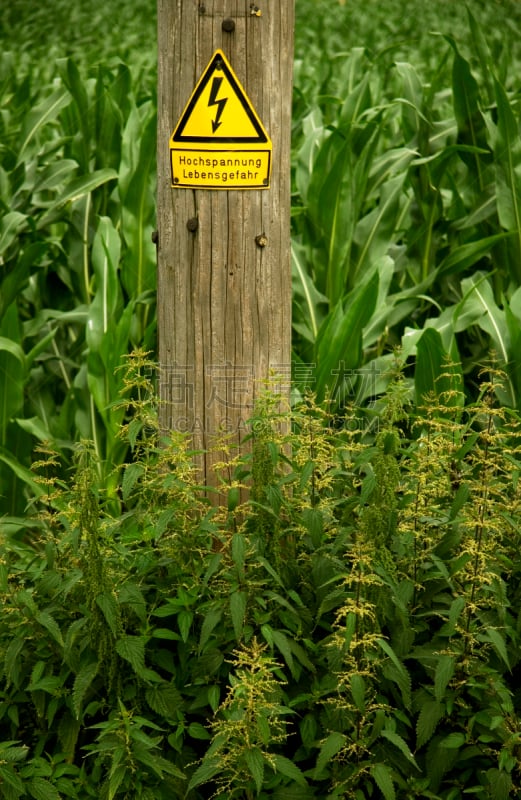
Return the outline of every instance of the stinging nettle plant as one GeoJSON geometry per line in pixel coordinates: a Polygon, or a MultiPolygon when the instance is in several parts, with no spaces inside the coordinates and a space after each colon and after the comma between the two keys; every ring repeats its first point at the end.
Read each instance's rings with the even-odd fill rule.
{"type": "Polygon", "coordinates": [[[197,485],[187,438],[160,440],[148,359],[141,351],[129,358],[122,378],[127,390],[124,432],[134,459],[119,474],[120,505],[116,508],[95,463],[96,451],[86,442],[78,450],[72,480],[52,479],[57,459],[53,451],[41,453],[41,515],[28,521],[27,538],[4,533],[0,579],[4,609],[0,629],[4,685],[0,694],[0,718],[13,759],[0,767],[0,787],[7,799],[37,795],[44,784],[50,796],[152,797],[197,800],[210,796],[335,798],[371,796],[455,798],[467,787],[479,798],[506,798],[519,787],[518,605],[521,568],[518,543],[519,427],[516,414],[497,405],[497,373],[489,369],[478,402],[465,405],[427,394],[420,414],[411,403],[405,380],[398,373],[372,413],[380,422],[363,431],[347,424],[360,410],[344,406],[344,427],[308,399],[281,419],[280,401],[266,397],[255,419],[259,447],[241,462],[233,452],[221,473],[231,488],[255,484],[254,496],[217,510],[197,485]]]}

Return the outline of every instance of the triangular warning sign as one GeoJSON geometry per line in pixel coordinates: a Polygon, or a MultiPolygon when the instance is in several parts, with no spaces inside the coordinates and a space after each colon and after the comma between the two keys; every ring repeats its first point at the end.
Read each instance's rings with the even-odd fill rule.
{"type": "Polygon", "coordinates": [[[270,140],[251,103],[227,59],[221,50],[217,50],[199,81],[171,137],[171,145],[208,144],[212,145],[237,144],[268,144],[270,140]]]}

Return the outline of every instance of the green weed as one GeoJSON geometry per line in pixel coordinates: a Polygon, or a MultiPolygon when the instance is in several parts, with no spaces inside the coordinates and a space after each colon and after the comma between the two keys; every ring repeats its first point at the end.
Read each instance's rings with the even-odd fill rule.
{"type": "MultiPolygon", "coordinates": [[[[4,797],[72,797],[279,797],[329,798],[373,796],[451,800],[469,789],[479,798],[508,798],[519,788],[519,575],[519,425],[516,415],[497,404],[498,373],[483,385],[476,403],[448,405],[427,396],[420,414],[410,405],[400,375],[395,376],[369,429],[340,427],[309,399],[282,419],[279,400],[266,398],[252,424],[263,432],[262,447],[223,470],[223,491],[256,483],[255,493],[218,509],[207,501],[197,482],[187,438],[160,441],[144,354],[137,352],[128,362],[122,380],[128,391],[125,432],[132,457],[115,482],[121,503],[116,513],[91,445],[81,445],[74,462],[74,480],[63,483],[54,452],[42,452],[39,466],[40,512],[20,527],[3,530],[0,582],[4,611],[0,628],[3,680],[0,711],[6,756],[0,765],[0,791],[4,797]]],[[[358,409],[345,406],[344,420],[355,418],[358,409]]]]}

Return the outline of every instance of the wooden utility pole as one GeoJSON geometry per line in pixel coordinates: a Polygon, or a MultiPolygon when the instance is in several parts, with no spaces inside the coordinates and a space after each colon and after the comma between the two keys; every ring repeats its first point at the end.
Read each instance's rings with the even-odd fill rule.
{"type": "Polygon", "coordinates": [[[202,458],[203,480],[213,485],[212,465],[217,457],[212,451],[214,441],[225,431],[238,446],[249,432],[247,424],[264,381],[273,373],[279,374],[282,388],[289,391],[291,351],[290,187],[290,152],[293,46],[294,0],[158,0],[158,325],[160,376],[160,416],[163,429],[192,432],[194,448],[206,451],[202,458]]]}

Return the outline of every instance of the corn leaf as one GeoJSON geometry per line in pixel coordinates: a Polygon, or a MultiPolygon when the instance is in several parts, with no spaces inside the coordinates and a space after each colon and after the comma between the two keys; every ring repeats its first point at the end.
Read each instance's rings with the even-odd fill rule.
{"type": "Polygon", "coordinates": [[[41,129],[50,122],[54,120],[60,113],[71,101],[71,97],[66,89],[59,88],[34,108],[28,115],[25,121],[21,134],[21,143],[18,153],[18,163],[22,162],[25,156],[25,152],[32,139],[35,138],[41,129]]]}
{"type": "Polygon", "coordinates": [[[316,351],[317,374],[315,387],[317,398],[321,400],[334,391],[339,379],[339,370],[345,370],[346,374],[360,366],[362,355],[362,342],[363,330],[371,318],[377,302],[379,277],[376,271],[367,282],[355,290],[336,306],[322,325],[317,338],[316,351]]]}
{"type": "Polygon", "coordinates": [[[416,351],[415,385],[416,401],[420,405],[428,395],[435,398],[441,407],[455,408],[463,404],[463,380],[461,367],[454,343],[451,354],[445,349],[440,333],[432,327],[427,327],[417,342],[416,351]]]}
{"type": "Polygon", "coordinates": [[[521,140],[519,133],[519,122],[515,115],[504,88],[499,81],[494,81],[498,115],[497,130],[497,139],[494,151],[496,170],[496,185],[498,212],[500,223],[506,230],[512,232],[516,237],[517,264],[512,264],[511,268],[518,284],[521,279],[521,264],[519,260],[521,252],[521,140]]]}

